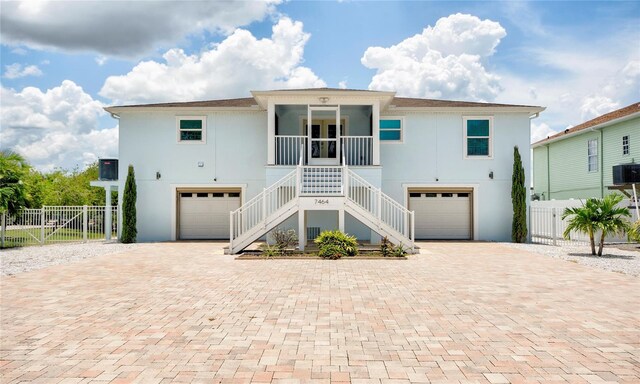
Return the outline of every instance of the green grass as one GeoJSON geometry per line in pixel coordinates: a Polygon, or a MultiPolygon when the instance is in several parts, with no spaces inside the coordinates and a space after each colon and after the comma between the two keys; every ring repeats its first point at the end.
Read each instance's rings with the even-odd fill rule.
{"type": "MultiPolygon", "coordinates": [[[[5,233],[5,243],[4,248],[8,248],[35,245],[40,245],[39,241],[41,233],[41,228],[29,228],[27,229],[17,229],[7,230],[5,233]]],[[[55,228],[45,228],[45,244],[69,241],[83,241],[83,232],[80,230],[65,228],[58,229],[51,237],[46,238],[55,231],[55,228]]],[[[97,240],[106,238],[102,232],[92,232],[89,230],[87,234],[87,240],[97,240]]],[[[112,237],[116,238],[116,234],[112,233],[112,237]]]]}

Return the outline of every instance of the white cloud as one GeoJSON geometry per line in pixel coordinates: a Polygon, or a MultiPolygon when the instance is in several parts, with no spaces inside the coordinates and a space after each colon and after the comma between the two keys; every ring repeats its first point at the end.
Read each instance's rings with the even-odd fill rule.
{"type": "Polygon", "coordinates": [[[601,96],[597,96],[594,95],[585,97],[582,101],[581,109],[581,113],[582,121],[587,121],[604,114],[620,108],[620,104],[607,97],[601,96]]]}
{"type": "Polygon", "coordinates": [[[0,123],[0,146],[23,154],[30,163],[42,170],[50,170],[55,167],[72,168],[77,165],[84,166],[89,160],[99,156],[112,156],[117,153],[117,128],[98,130],[98,119],[105,114],[102,104],[83,91],[83,89],[70,80],[64,80],[60,86],[45,91],[32,87],[25,88],[20,91],[2,87],[1,92],[2,101],[0,123]]]}
{"type": "Polygon", "coordinates": [[[537,123],[534,121],[532,121],[531,126],[531,143],[534,143],[557,133],[558,132],[552,129],[545,123],[537,123]]]}
{"type": "Polygon", "coordinates": [[[8,79],[14,79],[29,76],[40,76],[44,73],[35,65],[22,66],[22,64],[18,63],[13,64],[7,65],[5,67],[5,72],[3,76],[8,79]]]}
{"type": "Polygon", "coordinates": [[[53,48],[68,51],[92,51],[107,55],[137,57],[149,52],[160,45],[176,43],[188,35],[204,31],[229,33],[237,27],[262,19],[267,15],[274,12],[274,7],[280,0],[248,1],[161,1],[134,1],[125,3],[118,1],[72,1],[25,0],[7,2],[3,1],[0,16],[0,30],[4,44],[20,44],[33,48],[53,48]]]}
{"type": "Polygon", "coordinates": [[[106,63],[108,59],[107,57],[103,55],[100,55],[95,58],[96,63],[100,66],[102,66],[106,63]]]}
{"type": "Polygon", "coordinates": [[[18,55],[25,56],[28,52],[25,48],[21,47],[16,47],[11,50],[11,53],[18,55]]]}
{"type": "Polygon", "coordinates": [[[144,61],[135,66],[128,74],[121,76],[111,76],[106,80],[99,94],[118,104],[123,104],[235,97],[246,96],[249,90],[258,89],[297,88],[326,86],[325,82],[320,79],[308,68],[302,66],[304,47],[310,35],[303,31],[303,24],[283,17],[272,29],[272,38],[256,39],[248,30],[238,29],[224,40],[199,54],[187,55],[180,49],[172,49],[163,54],[164,62],[144,61]]]}
{"type": "Polygon", "coordinates": [[[396,90],[399,95],[407,96],[452,99],[483,100],[487,101],[495,99],[501,89],[498,76],[487,72],[482,61],[493,54],[501,39],[506,36],[506,31],[499,23],[489,20],[481,20],[475,16],[463,14],[455,14],[438,20],[434,26],[425,28],[422,33],[408,38],[389,48],[377,47],[369,47],[360,61],[364,66],[377,70],[369,86],[370,89],[383,90],[396,90]]]}
{"type": "Polygon", "coordinates": [[[341,89],[347,89],[347,81],[345,80],[338,82],[338,87],[341,89]]]}

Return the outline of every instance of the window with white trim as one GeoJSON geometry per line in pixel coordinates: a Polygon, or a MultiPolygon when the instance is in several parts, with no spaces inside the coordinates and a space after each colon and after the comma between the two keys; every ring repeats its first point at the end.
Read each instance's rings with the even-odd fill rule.
{"type": "Polygon", "coordinates": [[[181,116],[177,118],[177,138],[178,142],[187,143],[202,143],[206,142],[206,117],[202,116],[181,116]]]}
{"type": "Polygon", "coordinates": [[[629,153],[629,137],[630,136],[626,135],[622,137],[622,149],[623,155],[628,155],[629,153]]]}
{"type": "Polygon", "coordinates": [[[385,117],[379,119],[380,126],[379,137],[381,142],[401,142],[403,138],[402,131],[403,122],[402,118],[396,117],[385,117]]]}
{"type": "Polygon", "coordinates": [[[464,139],[464,154],[465,158],[489,158],[493,157],[492,148],[493,117],[463,117],[464,139]]]}
{"type": "Polygon", "coordinates": [[[588,141],[588,172],[598,172],[598,139],[592,139],[588,141]]]}

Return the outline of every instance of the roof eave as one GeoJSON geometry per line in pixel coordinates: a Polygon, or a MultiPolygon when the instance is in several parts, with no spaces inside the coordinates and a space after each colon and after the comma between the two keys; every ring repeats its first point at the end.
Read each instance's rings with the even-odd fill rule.
{"type": "Polygon", "coordinates": [[[491,113],[497,112],[510,113],[527,113],[531,115],[542,112],[547,109],[545,107],[523,106],[478,106],[470,107],[472,106],[449,107],[396,107],[392,104],[386,111],[401,112],[447,112],[491,113]]]}
{"type": "Polygon", "coordinates": [[[170,106],[172,107],[164,106],[112,106],[102,108],[110,114],[118,114],[124,112],[160,111],[164,110],[167,111],[181,111],[185,112],[206,111],[262,111],[264,109],[257,105],[246,107],[237,107],[223,106],[219,107],[211,106],[192,106],[188,107],[170,106]]]}
{"type": "Polygon", "coordinates": [[[632,119],[636,117],[640,117],[640,112],[634,112],[634,113],[615,119],[611,120],[589,127],[572,132],[553,138],[546,138],[537,142],[532,144],[530,148],[535,148],[562,140],[599,129],[605,128],[605,127],[632,119]]]}
{"type": "Polygon", "coordinates": [[[395,96],[396,92],[390,91],[353,90],[325,89],[319,88],[318,89],[288,90],[251,91],[252,96],[261,107],[266,109],[268,106],[268,98],[282,96],[307,96],[311,95],[332,96],[364,96],[384,100],[383,107],[387,105],[395,96]]]}

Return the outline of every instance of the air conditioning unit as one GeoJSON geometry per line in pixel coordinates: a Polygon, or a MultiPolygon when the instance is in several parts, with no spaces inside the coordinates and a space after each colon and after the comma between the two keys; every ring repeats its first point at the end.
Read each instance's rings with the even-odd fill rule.
{"type": "Polygon", "coordinates": [[[99,159],[99,180],[104,181],[113,181],[118,180],[118,159],[99,159]]]}
{"type": "Polygon", "coordinates": [[[622,185],[627,184],[640,183],[640,164],[624,164],[613,166],[613,185],[622,185]]]}

